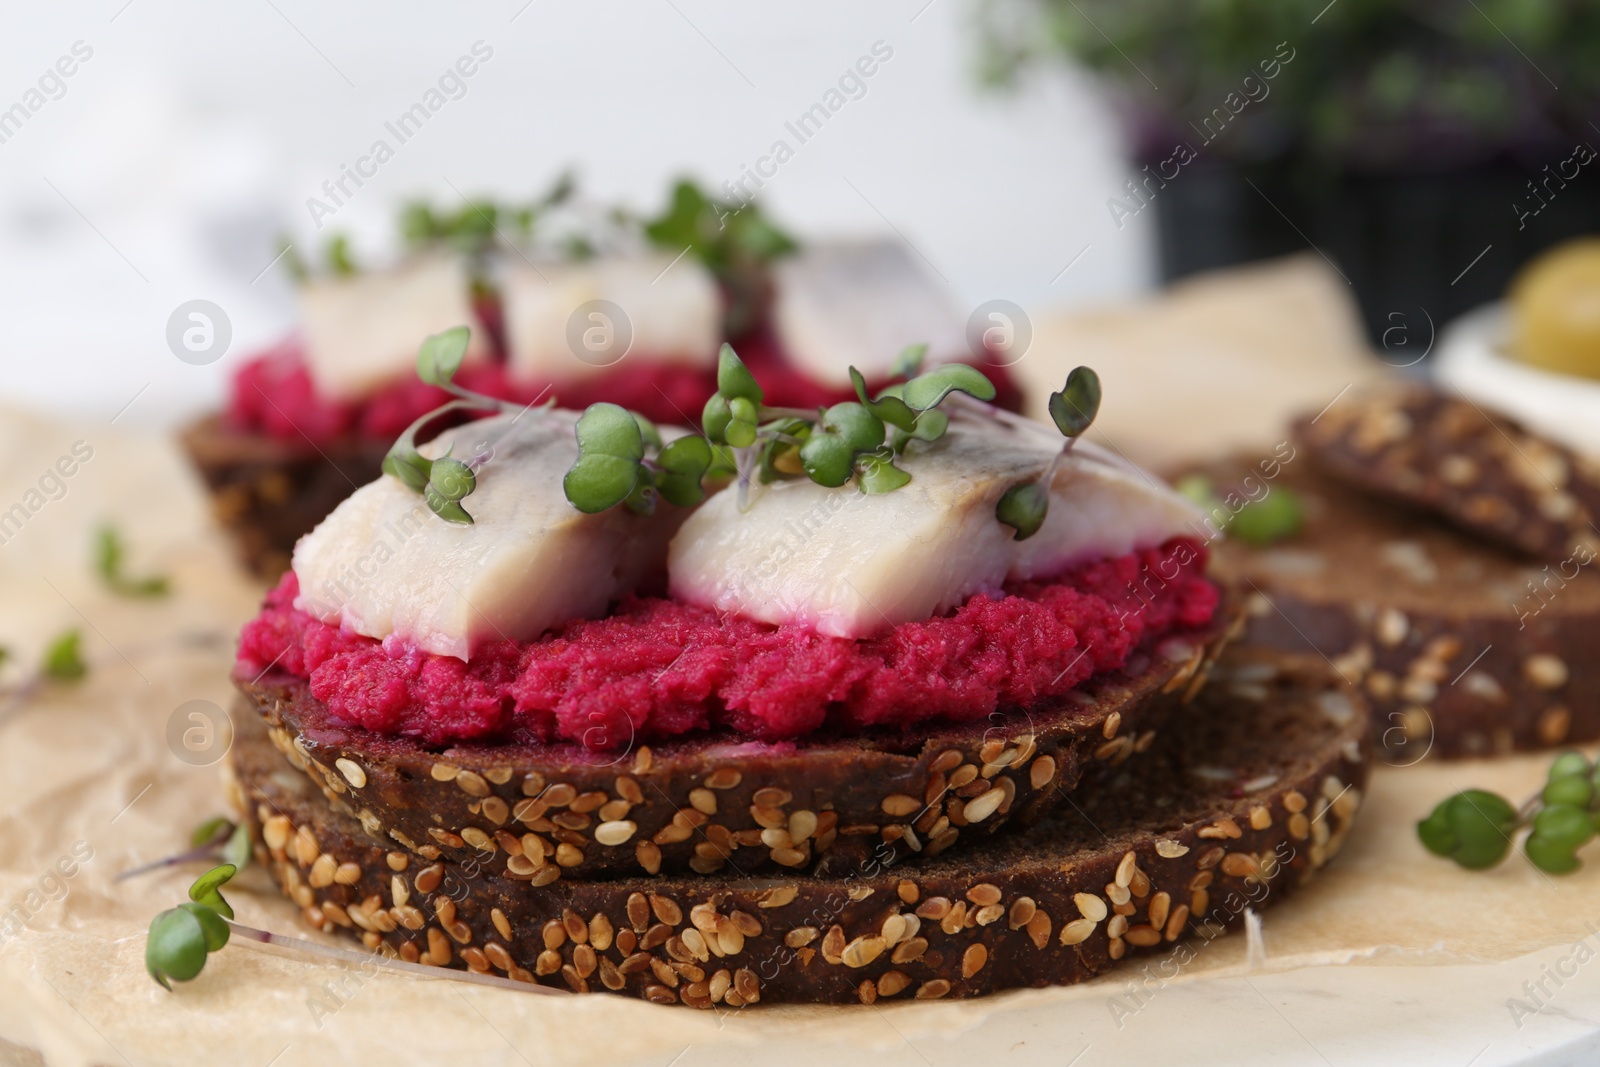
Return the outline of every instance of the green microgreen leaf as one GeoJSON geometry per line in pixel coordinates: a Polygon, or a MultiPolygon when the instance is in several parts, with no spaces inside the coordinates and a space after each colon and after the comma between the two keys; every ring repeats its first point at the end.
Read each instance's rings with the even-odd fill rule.
{"type": "Polygon", "coordinates": [[[196,977],[204,967],[207,954],[207,936],[199,918],[190,910],[179,906],[160,913],[153,919],[148,932],[145,958],[148,973],[158,983],[171,992],[171,981],[189,981],[196,977]]]}
{"type": "Polygon", "coordinates": [[[337,277],[349,277],[358,273],[358,268],[352,255],[348,236],[343,234],[335,234],[328,242],[325,249],[325,257],[329,270],[337,277]]]}
{"type": "Polygon", "coordinates": [[[53,680],[65,682],[77,681],[86,675],[87,667],[81,655],[81,632],[75,628],[60,635],[47,646],[40,669],[44,676],[53,680]]]}
{"type": "Polygon", "coordinates": [[[885,429],[883,421],[876,417],[865,405],[855,402],[842,402],[833,405],[826,410],[817,429],[824,433],[836,434],[849,444],[856,452],[866,452],[877,448],[884,443],[885,429]]]}
{"type": "Polygon", "coordinates": [[[658,428],[653,422],[637,412],[630,412],[639,426],[643,442],[647,453],[659,452],[663,446],[663,440],[658,428]]]}
{"type": "Polygon", "coordinates": [[[910,378],[920,373],[923,367],[928,347],[927,343],[910,344],[900,352],[893,363],[890,373],[891,378],[898,379],[910,378]]]}
{"type": "Polygon", "coordinates": [[[1440,803],[1428,817],[1417,824],[1418,837],[1430,851],[1450,858],[1468,869],[1481,869],[1497,865],[1511,849],[1510,836],[1519,823],[1516,809],[1500,795],[1482,790],[1468,789],[1457,793],[1440,803]]]}
{"type": "Polygon", "coordinates": [[[471,493],[476,487],[476,477],[471,466],[448,455],[432,462],[429,477],[429,485],[443,499],[454,502],[462,499],[471,493]]]}
{"type": "Polygon", "coordinates": [[[852,476],[855,451],[850,444],[837,434],[827,433],[812,433],[799,449],[799,457],[803,470],[811,480],[826,487],[833,488],[844,485],[852,476]]]}
{"type": "Polygon", "coordinates": [[[932,442],[940,439],[948,429],[949,421],[948,415],[942,411],[935,409],[930,409],[919,413],[914,427],[911,434],[915,439],[932,442]]]}
{"type": "Polygon", "coordinates": [[[1048,493],[1043,486],[1036,482],[1027,482],[1010,487],[1001,497],[996,507],[996,517],[999,522],[1014,529],[1014,539],[1020,541],[1030,538],[1041,528],[1046,517],[1049,503],[1048,493]]]}
{"type": "Polygon", "coordinates": [[[901,398],[900,387],[891,387],[885,390],[875,399],[868,396],[866,380],[859,370],[852,366],[848,371],[859,401],[870,413],[883,422],[909,433],[914,429],[918,414],[901,398]]]}
{"type": "Polygon", "coordinates": [[[458,501],[447,498],[430,482],[423,490],[424,502],[440,518],[459,525],[474,525],[474,519],[458,501]]]}
{"type": "Polygon", "coordinates": [[[204,938],[205,948],[208,953],[218,951],[227,945],[230,934],[230,929],[227,922],[213,909],[203,904],[192,902],[180,903],[179,907],[193,915],[199,922],[204,938]]]}
{"type": "Polygon", "coordinates": [[[986,402],[995,399],[996,389],[988,378],[975,368],[959,363],[943,364],[904,383],[901,395],[908,406],[919,411],[938,407],[951,392],[959,391],[986,402]]]}
{"type": "Polygon", "coordinates": [[[719,393],[712,395],[705,404],[702,414],[702,427],[707,438],[714,444],[726,444],[726,431],[733,418],[728,399],[719,393]]]}
{"type": "Polygon", "coordinates": [[[431,462],[413,449],[404,447],[398,442],[384,458],[381,468],[383,472],[396,478],[415,492],[422,492],[429,482],[431,471],[431,462]]]}
{"type": "Polygon", "coordinates": [[[222,858],[226,862],[241,870],[250,863],[253,857],[253,842],[248,824],[241,823],[235,826],[222,848],[222,858]]]}
{"type": "Polygon", "coordinates": [[[95,539],[95,564],[97,573],[110,590],[122,596],[137,598],[162,597],[169,592],[169,581],[163,576],[151,576],[135,579],[123,574],[124,548],[122,539],[116,528],[107,523],[98,528],[95,539]]]}
{"type": "Polygon", "coordinates": [[[233,821],[225,816],[213,816],[195,827],[190,836],[190,845],[195,848],[218,844],[234,831],[235,825],[233,821]]]}
{"type": "Polygon", "coordinates": [[[699,503],[705,496],[702,482],[713,461],[712,447],[703,437],[691,435],[678,438],[660,450],[656,462],[660,470],[656,478],[656,487],[662,497],[675,506],[688,507],[699,503]]]}
{"type": "Polygon", "coordinates": [[[464,360],[470,340],[471,332],[467,326],[456,326],[425,339],[418,351],[416,361],[417,377],[425,383],[441,387],[449,387],[464,360]]]}
{"type": "Polygon", "coordinates": [[[598,513],[630,499],[640,481],[644,448],[643,435],[639,425],[630,412],[616,404],[598,403],[589,407],[577,422],[576,431],[580,455],[564,477],[563,485],[568,500],[583,513],[598,513]]]}
{"type": "Polygon", "coordinates": [[[717,378],[718,392],[731,401],[737,398],[743,398],[758,406],[763,401],[764,393],[752,374],[739,358],[730,344],[724,343],[719,351],[717,378]]]}
{"type": "Polygon", "coordinates": [[[641,465],[638,469],[634,487],[624,502],[630,511],[641,516],[648,516],[654,514],[659,496],[658,490],[655,484],[655,472],[648,467],[641,465]]]}
{"type": "Polygon", "coordinates": [[[232,879],[239,869],[233,863],[224,863],[213,868],[195,880],[188,892],[190,899],[211,909],[229,920],[235,916],[233,910],[221,894],[220,887],[232,879]]]}
{"type": "Polygon", "coordinates": [[[1287,488],[1278,487],[1271,490],[1264,498],[1243,505],[1226,526],[1227,532],[1252,545],[1263,546],[1292,537],[1299,532],[1303,524],[1303,508],[1299,496],[1287,488]]]}
{"type": "Polygon", "coordinates": [[[1101,385],[1097,374],[1090,367],[1078,366],[1071,371],[1062,390],[1049,395],[1047,406],[1052,419],[1061,433],[1068,438],[1077,438],[1091,425],[1097,414],[1101,400],[1101,385]]]}
{"type": "Polygon", "coordinates": [[[911,475],[894,464],[892,455],[871,454],[860,458],[858,465],[858,479],[861,489],[869,495],[885,494],[901,488],[912,480],[911,475]]]}

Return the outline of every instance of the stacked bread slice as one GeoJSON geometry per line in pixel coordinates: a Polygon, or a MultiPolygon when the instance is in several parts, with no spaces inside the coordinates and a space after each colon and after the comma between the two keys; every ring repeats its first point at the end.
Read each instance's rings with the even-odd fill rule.
{"type": "Polygon", "coordinates": [[[1419,386],[1392,387],[1351,395],[1293,426],[1291,459],[1273,466],[1270,479],[1249,456],[1232,457],[1198,469],[1221,494],[1261,495],[1286,489],[1299,497],[1304,523],[1294,535],[1260,546],[1227,537],[1212,544],[1213,571],[1247,595],[1248,642],[1327,658],[1348,680],[1364,689],[1374,708],[1375,729],[1391,761],[1409,764],[1426,755],[1478,756],[1600,739],[1600,669],[1591,640],[1600,622],[1600,577],[1594,570],[1600,547],[1600,465],[1466,399],[1419,386]]]}
{"type": "Polygon", "coordinates": [[[606,758],[569,750],[466,745],[437,751],[333,723],[302,688],[270,676],[249,686],[232,758],[238,804],[257,833],[258,854],[310,924],[407,960],[495,973],[578,992],[607,991],[699,1007],[951,997],[1085,980],[1130,954],[1160,950],[1190,936],[1212,937],[1304,883],[1340,849],[1360,802],[1368,763],[1366,704],[1319,659],[1244,648],[1222,653],[1233,617],[1225,612],[1206,631],[1168,637],[1113,678],[1095,680],[1048,712],[998,715],[980,728],[775,746],[687,739],[606,758]]]}

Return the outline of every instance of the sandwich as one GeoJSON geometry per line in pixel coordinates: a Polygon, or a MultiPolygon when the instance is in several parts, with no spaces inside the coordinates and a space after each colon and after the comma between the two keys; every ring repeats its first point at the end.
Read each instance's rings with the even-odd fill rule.
{"type": "MultiPolygon", "coordinates": [[[[800,247],[752,207],[735,210],[680,182],[665,213],[648,221],[573,204],[568,183],[523,208],[470,203],[453,214],[413,203],[401,217],[408,252],[388,268],[357,269],[342,238],[332,243],[325,273],[296,266],[299,328],[294,335],[241,363],[231,374],[226,409],[187,428],[183,444],[211,493],[215,515],[234,538],[247,566],[273,579],[287,568],[295,542],[359,486],[377,477],[388,445],[408,424],[448,399],[443,392],[409,374],[416,339],[464,322],[474,329],[459,379],[479,393],[524,405],[555,398],[574,411],[604,399],[668,424],[689,422],[715,390],[716,355],[723,341],[734,340],[767,382],[772,402],[810,407],[851,397],[847,366],[857,365],[875,385],[887,382],[894,354],[873,344],[917,321],[930,339],[928,362],[986,362],[983,344],[971,345],[947,298],[898,244],[875,242],[800,247]]],[[[1015,408],[1020,399],[1001,374],[1002,402],[1015,408]]]]}
{"type": "MultiPolygon", "coordinates": [[[[389,454],[385,476],[355,492],[297,545],[292,566],[242,635],[234,681],[253,711],[232,756],[238,801],[264,860],[307,921],[403,959],[697,1007],[959,996],[1086,979],[1127,955],[1218,933],[1307,880],[1340,849],[1360,802],[1368,759],[1366,704],[1319,660],[1270,650],[1224,652],[1242,622],[1234,595],[1211,580],[1196,506],[1168,486],[1083,437],[1099,404],[1098,379],[1081,367],[1051,399],[1052,427],[993,408],[994,386],[970,367],[902,365],[900,382],[878,389],[852,373],[853,400],[811,409],[772,404],[748,367],[725,346],[698,433],[656,425],[617,405],[513,411],[451,428],[422,446],[408,432],[389,454]]],[[[470,348],[458,334],[429,340],[418,362],[424,377],[451,385],[470,348]]]]}

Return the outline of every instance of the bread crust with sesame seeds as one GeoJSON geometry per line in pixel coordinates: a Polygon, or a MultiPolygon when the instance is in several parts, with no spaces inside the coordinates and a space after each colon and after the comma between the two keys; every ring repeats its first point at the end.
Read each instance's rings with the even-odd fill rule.
{"type": "Polygon", "coordinates": [[[1087,772],[1075,800],[1029,830],[935,859],[814,876],[682,876],[531,885],[446,860],[430,861],[373,838],[288,765],[248,714],[231,754],[241,802],[257,839],[257,853],[309,922],[405,959],[498,973],[580,992],[603,991],[704,1008],[783,1002],[839,1003],[977,996],[1009,988],[1072,983],[1098,975],[1122,958],[1177,945],[1179,955],[1303,885],[1340,850],[1359,807],[1369,759],[1366,704],[1319,660],[1257,650],[1225,656],[1189,714],[1126,763],[1101,762],[1087,772]]]}
{"type": "MultiPolygon", "coordinates": [[[[1600,666],[1595,635],[1600,634],[1600,562],[1582,550],[1558,563],[1533,562],[1495,547],[1425,512],[1353,488],[1317,471],[1304,455],[1284,465],[1272,488],[1287,487],[1301,498],[1305,520],[1299,534],[1262,548],[1226,538],[1211,543],[1212,576],[1238,586],[1250,618],[1240,642],[1327,656],[1372,702],[1378,739],[1391,762],[1410,764],[1428,754],[1453,758],[1531,750],[1600,739],[1600,666]]],[[[1189,470],[1206,476],[1221,492],[1252,474],[1252,458],[1242,455],[1189,470]]]]}
{"type": "Polygon", "coordinates": [[[1600,466],[1508,417],[1489,412],[1472,401],[1420,384],[1386,387],[1348,398],[1318,415],[1303,417],[1293,425],[1293,436],[1323,472],[1346,483],[1434,513],[1463,529],[1514,552],[1557,563],[1569,557],[1580,543],[1592,554],[1600,551],[1600,466]]]}
{"type": "Polygon", "coordinates": [[[601,754],[569,745],[457,745],[431,751],[412,739],[383,736],[336,722],[301,679],[276,674],[238,683],[280,750],[321,789],[328,801],[379,837],[426,858],[477,864],[500,875],[541,885],[557,880],[696,873],[809,871],[824,876],[873,856],[938,855],[1026,826],[1043,816],[1091,763],[1122,760],[1152,742],[1156,728],[1191,700],[1219,652],[1243,621],[1237,604],[1224,601],[1207,626],[1168,634],[1134,657],[1123,670],[1094,679],[1050,706],[996,714],[984,722],[920,727],[917,731],[771,745],[713,736],[601,754]]]}

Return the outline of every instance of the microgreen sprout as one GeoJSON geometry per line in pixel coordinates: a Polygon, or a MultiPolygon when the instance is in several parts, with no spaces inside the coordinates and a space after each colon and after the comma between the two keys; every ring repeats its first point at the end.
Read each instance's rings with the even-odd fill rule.
{"type": "Polygon", "coordinates": [[[1205,510],[1214,521],[1218,521],[1219,529],[1251,545],[1266,546],[1295,536],[1304,524],[1304,509],[1299,494],[1283,486],[1274,487],[1265,497],[1240,503],[1231,503],[1238,497],[1225,498],[1204,474],[1190,474],[1180,479],[1174,487],[1178,492],[1205,510]]]}
{"type": "Polygon", "coordinates": [[[624,503],[637,514],[652,514],[658,498],[677,506],[693,506],[705,497],[702,482],[713,461],[712,447],[704,437],[685,435],[665,444],[655,425],[615,404],[597,403],[587,408],[575,427],[580,455],[564,477],[563,487],[568,500],[580,511],[593,514],[624,503]]]}
{"type": "Polygon", "coordinates": [[[119,595],[134,598],[148,598],[165,596],[170,590],[167,577],[154,575],[141,578],[132,578],[126,575],[123,569],[125,550],[121,536],[115,527],[105,523],[95,533],[95,564],[97,573],[108,588],[119,595]]]}
{"type": "Polygon", "coordinates": [[[230,934],[229,920],[235,915],[219,889],[237,873],[237,867],[229,862],[212,869],[195,881],[189,889],[190,900],[157,915],[150,925],[146,949],[146,969],[157,983],[171,992],[171,981],[189,981],[199,975],[210,953],[218,951],[227,944],[230,934]]]}
{"type": "Polygon", "coordinates": [[[438,387],[458,397],[412,422],[391,447],[382,464],[382,471],[423,496],[429,508],[443,519],[457,524],[471,524],[473,519],[460,502],[476,488],[476,473],[469,463],[447,454],[431,461],[417,450],[416,438],[432,421],[451,413],[470,410],[508,412],[522,411],[520,406],[465,389],[453,380],[464,360],[470,338],[469,327],[458,326],[427,338],[419,348],[416,364],[418,377],[424,382],[438,387]]]}
{"type": "Polygon", "coordinates": [[[691,181],[681,180],[674,187],[669,203],[659,216],[644,221],[643,232],[648,240],[673,256],[686,252],[702,263],[718,280],[729,294],[724,331],[732,337],[743,333],[755,323],[761,304],[761,278],[766,264],[795,251],[798,246],[792,238],[765,218],[753,202],[722,202],[712,198],[691,181]]]}
{"type": "Polygon", "coordinates": [[[201,823],[191,832],[188,849],[119,873],[114,880],[121,881],[153,871],[204,860],[213,864],[226,863],[242,870],[252,859],[252,842],[248,825],[237,823],[224,816],[212,816],[201,823]]]}
{"type": "Polygon", "coordinates": [[[1600,822],[1600,770],[1580,752],[1568,751],[1559,756],[1550,767],[1543,790],[1518,809],[1496,793],[1475,789],[1461,791],[1439,803],[1428,817],[1417,823],[1418,838],[1430,852],[1450,858],[1467,869],[1483,869],[1499,864],[1512,849],[1515,833],[1528,829],[1522,848],[1533,866],[1549,874],[1571,873],[1582,865],[1575,853],[1596,835],[1600,822]]]}
{"type": "Polygon", "coordinates": [[[456,210],[437,209],[425,201],[410,201],[403,206],[400,218],[400,230],[407,245],[413,249],[449,244],[469,254],[478,255],[492,247],[497,239],[526,242],[531,239],[542,214],[572,198],[576,185],[572,172],[562,173],[545,193],[526,203],[500,203],[485,199],[463,200],[456,210]]]}
{"type": "Polygon", "coordinates": [[[750,484],[805,477],[820,485],[836,489],[854,480],[862,493],[883,494],[905,486],[912,477],[895,462],[913,440],[936,441],[948,428],[948,415],[937,408],[955,392],[986,402],[995,396],[995,388],[981,372],[961,364],[944,365],[917,374],[925,346],[912,346],[897,362],[897,367],[914,375],[869,396],[864,376],[852,366],[849,371],[858,399],[812,410],[766,406],[763,390],[730,345],[724,344],[718,356],[717,391],[707,402],[701,415],[704,440],[726,452],[712,452],[712,474],[731,468],[737,474],[741,501],[745,503],[750,484]]]}
{"type": "Polygon", "coordinates": [[[87,675],[87,666],[82,657],[80,646],[81,642],[81,631],[73,629],[63,633],[48,645],[43,656],[40,668],[41,675],[50,680],[62,682],[75,682],[87,675]]]}
{"type": "Polygon", "coordinates": [[[996,517],[1003,524],[1013,528],[1015,540],[1030,539],[1042,526],[1048,513],[1049,491],[1057,466],[1071,451],[1077,440],[1092,424],[1098,412],[1101,400],[1101,385],[1098,375],[1090,367],[1078,366],[1070,372],[1062,389],[1049,395],[1047,409],[1056,427],[1066,439],[1038,479],[1012,486],[1001,497],[996,507],[996,517]]]}

